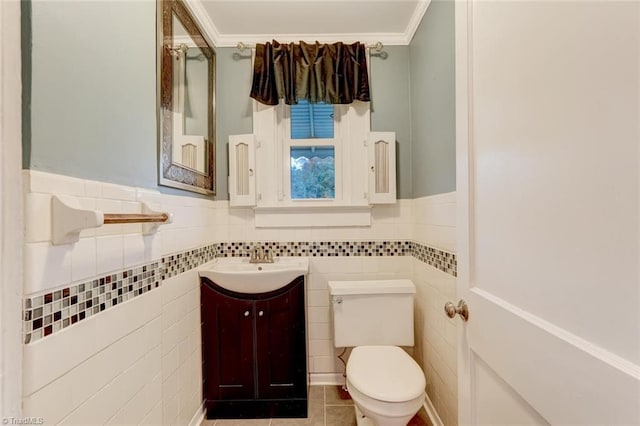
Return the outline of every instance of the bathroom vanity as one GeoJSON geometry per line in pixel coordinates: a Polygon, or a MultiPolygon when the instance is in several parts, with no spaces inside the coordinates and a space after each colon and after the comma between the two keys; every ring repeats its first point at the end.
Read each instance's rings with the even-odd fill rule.
{"type": "MultiPolygon", "coordinates": [[[[264,287],[269,291],[260,292],[260,274],[247,278],[253,281],[246,289],[253,292],[238,292],[225,287],[225,277],[201,272],[201,304],[203,359],[203,390],[207,418],[271,418],[282,417],[303,418],[307,416],[307,369],[305,311],[305,284],[304,275],[299,275],[279,285],[275,289],[266,282],[264,287]],[[214,282],[213,277],[221,282],[214,282]]],[[[261,272],[269,270],[268,266],[246,266],[246,270],[261,272]]],[[[265,273],[265,282],[270,280],[265,273]]]]}

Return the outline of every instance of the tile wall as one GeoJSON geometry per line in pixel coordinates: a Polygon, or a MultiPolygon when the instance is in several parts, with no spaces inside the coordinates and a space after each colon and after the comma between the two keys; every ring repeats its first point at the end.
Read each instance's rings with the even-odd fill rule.
{"type": "MultiPolygon", "coordinates": [[[[125,418],[152,424],[186,424],[197,421],[201,399],[200,372],[199,288],[196,267],[218,256],[244,255],[253,242],[267,243],[282,255],[311,255],[308,282],[309,369],[315,383],[333,383],[341,379],[342,365],[336,358],[331,337],[328,281],[335,279],[411,278],[425,288],[429,279],[419,268],[425,260],[437,266],[436,272],[449,277],[455,273],[455,257],[450,253],[433,251],[415,242],[414,234],[425,236],[424,242],[439,242],[439,247],[451,252],[454,246],[444,244],[449,236],[434,224],[438,220],[413,225],[423,213],[413,200],[401,200],[395,205],[374,207],[371,228],[255,229],[251,209],[229,209],[227,202],[166,195],[153,191],[72,178],[35,171],[25,171],[25,214],[26,230],[25,253],[25,415],[47,415],[45,423],[82,424],[98,403],[101,422],[121,423],[125,418]],[[140,225],[110,225],[82,232],[80,241],[72,245],[51,246],[50,204],[51,194],[73,195],[85,206],[112,213],[141,211],[141,202],[147,202],[153,210],[173,212],[174,223],[162,226],[155,235],[143,236],[140,225]],[[134,344],[136,350],[128,350],[128,344],[134,344]],[[87,383],[76,387],[77,380],[87,383]]],[[[429,296],[419,288],[420,298],[429,296]]]]}
{"type": "MultiPolygon", "coordinates": [[[[444,424],[449,425],[457,425],[457,327],[461,324],[458,318],[450,319],[445,316],[443,308],[447,300],[457,303],[455,270],[438,267],[442,264],[421,261],[421,256],[412,257],[412,277],[417,289],[415,319],[416,344],[414,348],[414,356],[421,366],[427,379],[427,394],[444,424]]],[[[412,216],[415,222],[415,242],[439,253],[438,249],[445,251],[445,264],[449,264],[446,255],[456,252],[455,242],[456,222],[456,205],[455,192],[414,199],[412,205],[412,216]]]]}

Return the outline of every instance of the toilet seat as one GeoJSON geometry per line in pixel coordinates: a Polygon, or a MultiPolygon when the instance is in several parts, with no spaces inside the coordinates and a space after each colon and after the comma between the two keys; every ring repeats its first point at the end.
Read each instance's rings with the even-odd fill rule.
{"type": "Polygon", "coordinates": [[[351,385],[364,395],[375,400],[386,402],[406,402],[420,397],[424,394],[426,382],[422,371],[418,365],[404,350],[396,346],[360,346],[354,348],[348,360],[346,374],[351,385]]]}

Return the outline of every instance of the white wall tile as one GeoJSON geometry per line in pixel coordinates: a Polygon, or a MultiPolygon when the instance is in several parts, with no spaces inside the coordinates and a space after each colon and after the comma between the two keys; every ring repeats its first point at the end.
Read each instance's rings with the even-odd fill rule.
{"type": "MultiPolygon", "coordinates": [[[[25,414],[44,416],[48,422],[55,423],[80,406],[119,376],[138,359],[146,357],[155,347],[159,350],[159,340],[153,338],[149,331],[154,326],[153,321],[125,335],[100,351],[94,337],[96,329],[89,326],[96,321],[89,319],[84,323],[78,323],[74,334],[76,338],[86,338],[83,342],[85,346],[80,354],[61,360],[60,353],[69,353],[62,348],[67,346],[68,338],[57,338],[71,329],[56,334],[48,338],[27,346],[28,354],[25,358],[25,371],[33,369],[46,371],[46,377],[25,375],[25,414]],[[49,359],[45,366],[35,365],[30,362],[39,359],[49,359]],[[69,369],[68,365],[75,365],[69,369]]],[[[147,359],[148,364],[159,372],[159,352],[157,363],[153,364],[152,359],[147,359]]],[[[117,405],[110,408],[115,412],[121,406],[117,405]]]]}
{"type": "Polygon", "coordinates": [[[145,262],[146,253],[145,238],[140,234],[123,235],[123,251],[124,267],[127,268],[142,264],[145,262]]]}
{"type": "Polygon", "coordinates": [[[148,235],[143,236],[144,254],[144,261],[147,262],[155,261],[159,260],[162,256],[162,233],[163,232],[159,231],[154,234],[148,235]]]}
{"type": "Polygon", "coordinates": [[[141,391],[135,395],[112,417],[107,422],[108,425],[140,424],[144,420],[146,416],[150,414],[154,406],[161,402],[161,375],[157,374],[151,381],[145,384],[141,391]]]}
{"type": "Polygon", "coordinates": [[[124,244],[122,235],[116,235],[112,236],[102,236],[96,237],[97,274],[101,274],[123,269],[124,265],[124,244]]]}
{"type": "MultiPolygon", "coordinates": [[[[175,214],[174,224],[161,226],[157,235],[141,237],[141,227],[105,226],[82,233],[88,249],[92,237],[96,235],[94,256],[87,250],[74,251],[65,267],[65,253],[73,249],[53,249],[62,262],[49,272],[63,276],[56,281],[65,284],[80,277],[109,272],[214,242],[245,240],[271,241],[417,240],[450,251],[455,250],[455,193],[413,200],[400,200],[394,205],[373,207],[373,227],[294,229],[255,229],[252,209],[229,209],[227,202],[161,194],[155,191],[63,177],[51,180],[49,174],[36,173],[35,180],[30,174],[26,188],[35,188],[42,194],[29,194],[33,199],[33,207],[26,202],[27,236],[35,241],[47,238],[50,232],[46,224],[37,222],[38,211],[50,209],[46,201],[50,192],[76,195],[94,208],[107,212],[140,212],[140,201],[146,201],[159,211],[169,211],[175,214]]],[[[56,344],[72,345],[77,336],[86,348],[72,358],[76,364],[55,363],[52,374],[43,374],[39,366],[27,381],[33,387],[42,381],[34,375],[55,380],[62,367],[73,370],[80,360],[89,358],[130,332],[128,327],[138,327],[155,317],[154,326],[145,331],[154,342],[160,342],[158,361],[163,372],[148,379],[147,384],[162,379],[161,387],[168,392],[170,385],[176,385],[161,405],[151,397],[142,398],[152,390],[143,387],[116,408],[117,400],[105,397],[110,406],[105,415],[114,424],[130,410],[141,422],[151,424],[189,421],[201,404],[201,359],[199,315],[199,285],[197,272],[191,271],[165,281],[161,288],[87,320],[42,341],[47,341],[63,335],[74,336],[47,347],[51,351],[56,344]],[[126,306],[138,299],[145,300],[131,312],[126,306]],[[144,407],[130,402],[143,399],[148,402],[144,407]],[[118,311],[118,315],[107,315],[112,311],[118,311]]],[[[441,302],[455,294],[455,279],[432,268],[414,266],[413,258],[407,257],[357,257],[311,258],[307,297],[310,347],[310,372],[339,372],[342,367],[336,364],[330,326],[330,308],[326,282],[331,279],[383,279],[405,277],[414,279],[421,290],[416,315],[422,323],[418,335],[422,336],[420,356],[426,364],[426,373],[434,377],[430,387],[439,393],[438,403],[444,412],[449,412],[454,390],[449,383],[452,370],[449,358],[455,347],[455,330],[443,320],[441,302]],[[444,366],[448,371],[438,375],[436,371],[444,366]]],[[[43,273],[50,248],[48,244],[40,247],[25,248],[25,258],[37,267],[29,272],[31,282],[41,282],[33,276],[43,273]]],[[[125,360],[127,354],[115,351],[112,357],[119,362],[125,360]]],[[[27,354],[30,363],[41,362],[46,358],[27,354]]]]}
{"type": "Polygon", "coordinates": [[[141,426],[155,426],[163,424],[162,411],[162,401],[159,401],[150,411],[146,416],[140,423],[141,426]]]}
{"type": "Polygon", "coordinates": [[[102,193],[103,183],[95,181],[88,180],[84,180],[85,190],[85,196],[93,198],[102,198],[102,193]]]}
{"type": "Polygon", "coordinates": [[[329,323],[308,323],[308,330],[309,332],[308,339],[332,340],[332,332],[331,327],[329,323]]]}
{"type": "Polygon", "coordinates": [[[71,282],[72,276],[72,245],[63,245],[55,246],[48,242],[42,242],[40,243],[29,243],[25,244],[24,257],[24,294],[31,294],[58,287],[71,282]]]}
{"type": "Polygon", "coordinates": [[[313,340],[309,340],[309,355],[313,357],[320,356],[332,356],[334,351],[333,341],[326,339],[315,339],[313,340]]]}
{"type": "Polygon", "coordinates": [[[85,403],[62,420],[60,424],[67,425],[105,424],[114,414],[114,407],[122,407],[150,381],[153,380],[157,372],[152,370],[156,364],[152,361],[159,356],[159,348],[156,348],[144,356],[138,359],[135,363],[98,392],[89,398],[85,403]]]}
{"type": "Polygon", "coordinates": [[[315,306],[321,307],[323,306],[328,307],[330,303],[329,294],[329,290],[309,290],[307,293],[307,306],[312,307],[317,307],[315,306]]]}
{"type": "Polygon", "coordinates": [[[25,243],[40,242],[47,242],[51,240],[51,194],[27,193],[24,198],[25,243]]]}
{"type": "Polygon", "coordinates": [[[107,199],[111,199],[127,201],[135,201],[137,197],[137,192],[135,188],[109,183],[102,183],[102,192],[101,197],[107,199]]]}
{"type": "Polygon", "coordinates": [[[92,277],[97,274],[97,262],[96,239],[91,237],[92,238],[80,238],[79,241],[72,245],[71,261],[72,271],[71,277],[73,281],[77,281],[92,277]]]}
{"type": "Polygon", "coordinates": [[[329,307],[308,307],[307,318],[310,323],[330,323],[330,316],[329,307]]]}
{"type": "Polygon", "coordinates": [[[85,196],[85,181],[81,179],[71,177],[62,175],[49,173],[33,170],[29,170],[25,176],[24,183],[28,192],[64,195],[85,196]]]}

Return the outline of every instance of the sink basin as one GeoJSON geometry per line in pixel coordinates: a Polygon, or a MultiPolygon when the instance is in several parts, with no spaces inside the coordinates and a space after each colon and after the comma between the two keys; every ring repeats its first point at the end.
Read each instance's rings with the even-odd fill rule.
{"type": "Polygon", "coordinates": [[[276,290],[285,286],[298,276],[308,274],[308,257],[277,257],[274,263],[251,263],[245,258],[222,258],[202,266],[199,270],[199,275],[209,279],[218,285],[228,290],[240,293],[262,293],[276,290]]]}

